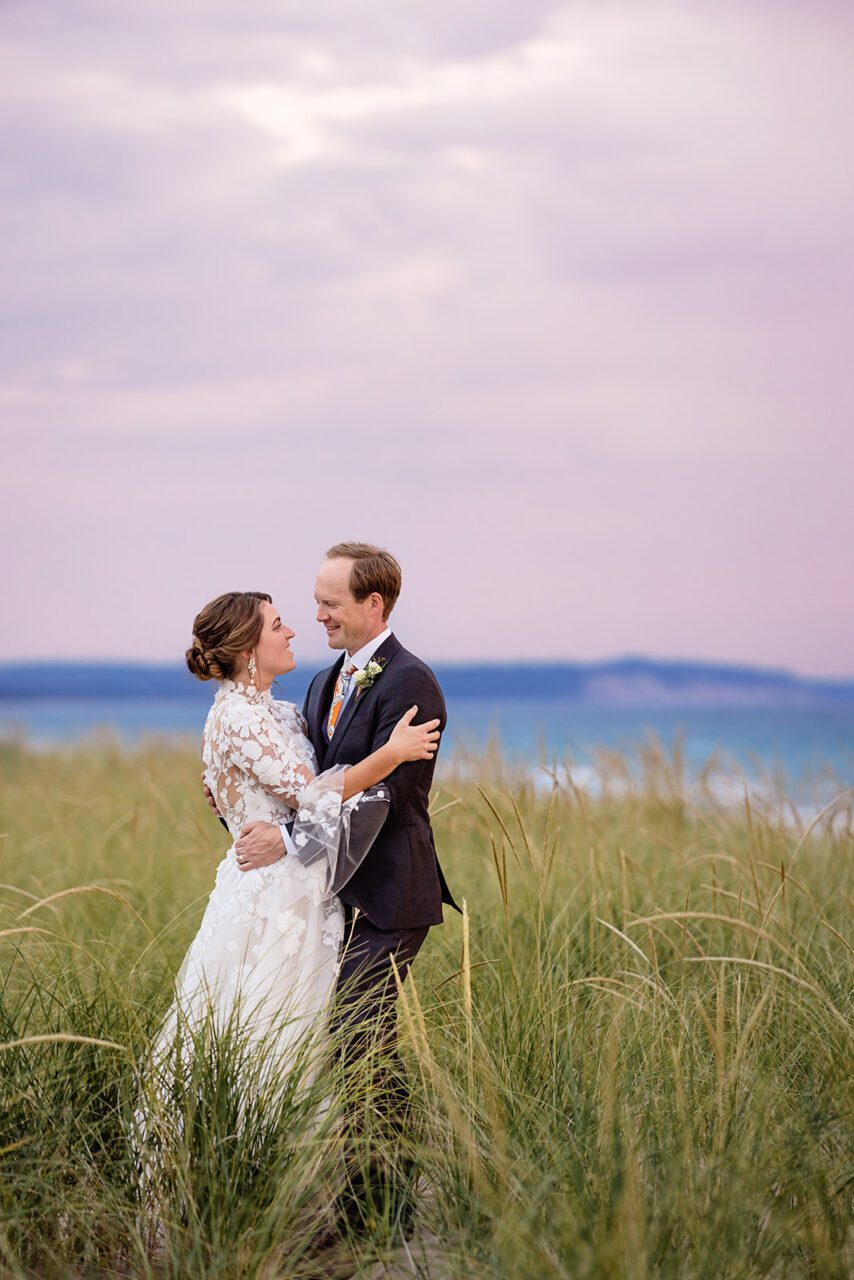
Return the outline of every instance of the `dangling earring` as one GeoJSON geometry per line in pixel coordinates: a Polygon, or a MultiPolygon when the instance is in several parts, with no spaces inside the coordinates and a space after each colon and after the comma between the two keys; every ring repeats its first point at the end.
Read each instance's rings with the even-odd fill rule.
{"type": "Polygon", "coordinates": [[[248,662],[248,672],[249,670],[250,683],[255,683],[255,679],[257,672],[257,665],[254,654],[255,653],[251,653],[248,662]]]}

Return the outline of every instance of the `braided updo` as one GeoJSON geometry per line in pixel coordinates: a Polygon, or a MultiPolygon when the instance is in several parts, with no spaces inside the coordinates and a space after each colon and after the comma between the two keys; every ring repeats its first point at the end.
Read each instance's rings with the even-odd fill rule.
{"type": "Polygon", "coordinates": [[[193,623],[193,641],[185,656],[188,668],[193,675],[203,681],[211,679],[231,679],[239,666],[242,653],[254,648],[260,638],[263,627],[263,615],[260,608],[260,602],[273,603],[269,594],[257,592],[228,592],[214,599],[199,612],[193,623]]]}

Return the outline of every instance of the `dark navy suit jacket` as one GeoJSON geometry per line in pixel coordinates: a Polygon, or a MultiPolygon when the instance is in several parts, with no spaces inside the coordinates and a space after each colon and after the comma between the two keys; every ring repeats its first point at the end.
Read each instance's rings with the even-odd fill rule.
{"type": "MultiPolygon", "coordinates": [[[[388,787],[391,799],[388,816],[365,860],[340,893],[342,901],[360,909],[374,926],[382,930],[414,929],[442,922],[443,901],[456,908],[438,861],[428,810],[429,793],[435,766],[435,757],[431,760],[408,762],[398,767],[382,785],[388,787]]],[[[396,723],[413,704],[418,704],[417,724],[438,717],[441,731],[446,727],[446,708],[440,687],[429,667],[405,649],[393,634],[376,650],[372,660],[384,661],[383,672],[369,689],[353,691],[340,715],[332,740],[327,739],[326,724],[336,680],[344,661],[345,654],[331,667],[317,674],[309,687],[303,711],[321,771],[337,764],[355,765],[387,742],[396,723]]]]}

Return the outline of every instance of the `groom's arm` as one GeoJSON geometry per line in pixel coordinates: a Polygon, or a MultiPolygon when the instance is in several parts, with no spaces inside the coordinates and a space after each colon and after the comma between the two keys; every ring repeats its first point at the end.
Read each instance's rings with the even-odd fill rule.
{"type": "Polygon", "coordinates": [[[204,793],[207,804],[212,810],[223,827],[228,832],[228,826],[225,820],[220,813],[217,806],[216,800],[206,781],[206,772],[204,769],[201,775],[204,793]]]}
{"type": "Polygon", "coordinates": [[[303,719],[309,724],[309,708],[314,686],[322,673],[317,673],[312,679],[306,692],[303,705],[302,711],[303,719]]]}
{"type": "MultiPolygon", "coordinates": [[[[296,853],[291,834],[291,823],[272,824],[264,822],[255,823],[249,822],[243,827],[239,838],[235,843],[236,853],[244,860],[237,863],[239,870],[248,871],[280,860],[283,855],[296,853]]],[[[228,825],[218,810],[215,798],[206,783],[204,789],[206,801],[228,833],[228,825]]]]}
{"type": "Polygon", "coordinates": [[[291,834],[292,823],[271,823],[263,821],[245,823],[235,844],[238,869],[242,871],[248,871],[277,862],[284,856],[297,853],[291,834]]]}

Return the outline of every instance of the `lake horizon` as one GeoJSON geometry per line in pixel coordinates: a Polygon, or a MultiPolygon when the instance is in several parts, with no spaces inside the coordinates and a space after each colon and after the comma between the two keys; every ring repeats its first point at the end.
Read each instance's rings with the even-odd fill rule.
{"type": "MultiPolygon", "coordinates": [[[[782,775],[802,793],[825,788],[830,777],[848,786],[854,777],[854,707],[624,707],[586,705],[570,699],[470,698],[447,696],[448,723],[443,742],[443,761],[479,755],[497,747],[512,764],[553,767],[567,762],[587,773],[609,753],[618,753],[635,763],[656,742],[668,756],[680,752],[687,776],[692,779],[711,766],[716,773],[762,781],[782,775]]],[[[38,752],[76,746],[104,736],[131,750],[152,739],[198,742],[209,706],[205,698],[42,697],[0,700],[0,742],[14,742],[38,752]]]]}

